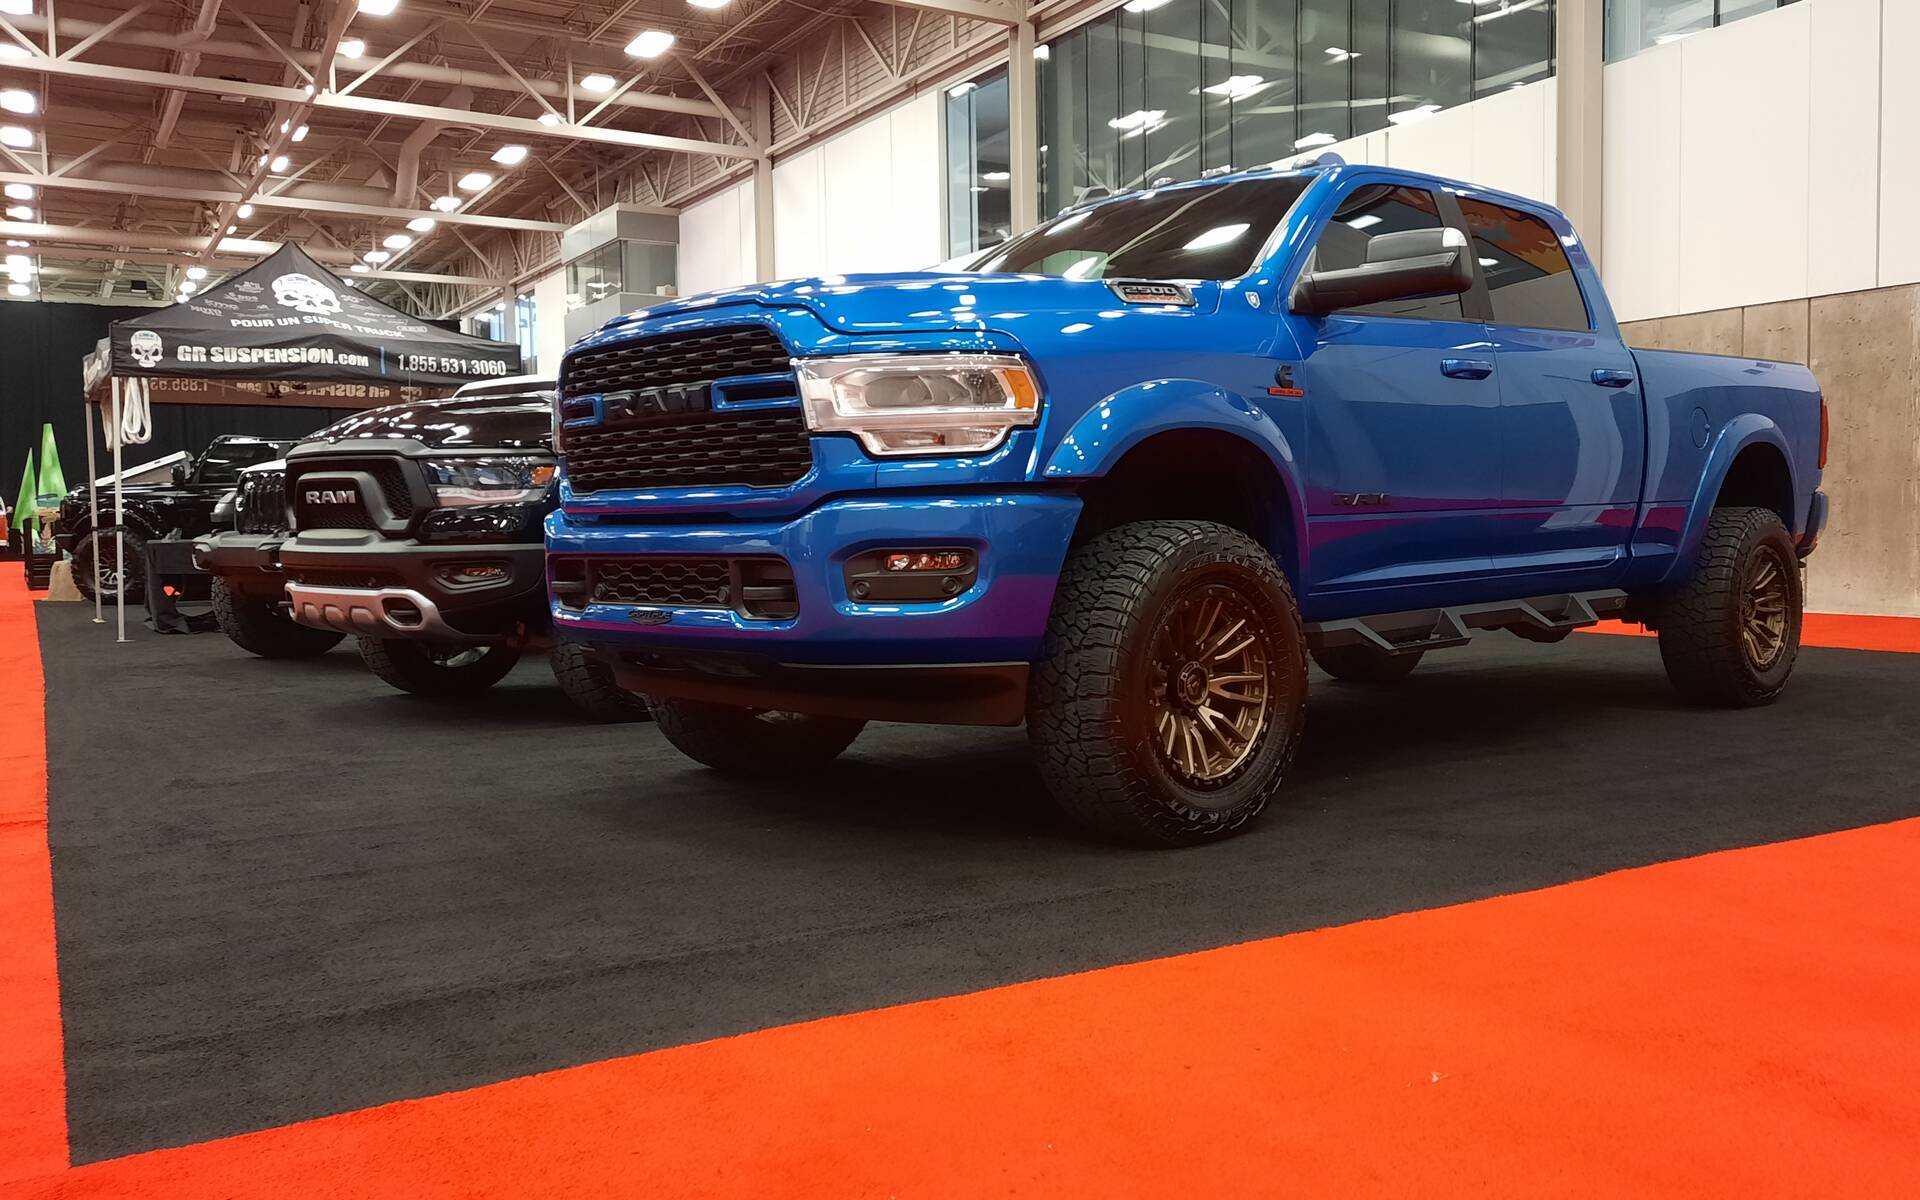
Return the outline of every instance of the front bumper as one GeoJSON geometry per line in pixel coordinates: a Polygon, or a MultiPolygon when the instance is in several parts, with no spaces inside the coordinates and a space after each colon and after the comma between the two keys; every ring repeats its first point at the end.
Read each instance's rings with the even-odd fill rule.
{"type": "Polygon", "coordinates": [[[205,573],[224,577],[244,588],[257,583],[255,590],[280,591],[284,583],[278,557],[279,549],[287,535],[283,533],[261,534],[246,534],[223,530],[194,539],[193,558],[195,567],[205,573]]]}
{"type": "Polygon", "coordinates": [[[279,557],[294,618],[300,623],[351,635],[482,644],[509,638],[530,627],[544,629],[546,619],[543,552],[539,544],[436,545],[409,539],[388,539],[373,531],[324,529],[305,531],[280,546],[279,557]],[[504,579],[477,584],[457,584],[446,579],[444,570],[469,563],[505,568],[504,579]]]}
{"type": "Polygon", "coordinates": [[[578,607],[552,602],[553,621],[558,635],[591,645],[639,690],[724,702],[909,720],[978,719],[946,714],[947,706],[906,704],[914,692],[947,693],[994,724],[1018,719],[1017,702],[1010,718],[1005,698],[1024,689],[1025,667],[1038,656],[1059,575],[1082,503],[1070,494],[1035,492],[994,494],[882,494],[827,502],[795,518],[771,522],[646,525],[552,514],[547,523],[549,557],[783,558],[792,568],[798,613],[790,618],[756,619],[729,608],[582,601],[578,607]],[[849,559],[873,550],[966,548],[978,556],[978,573],[966,591],[943,601],[861,604],[849,596],[844,572],[849,559]]]}

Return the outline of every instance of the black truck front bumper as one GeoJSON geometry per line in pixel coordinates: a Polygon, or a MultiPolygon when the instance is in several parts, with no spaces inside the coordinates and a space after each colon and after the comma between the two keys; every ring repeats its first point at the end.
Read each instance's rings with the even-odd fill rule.
{"type": "Polygon", "coordinates": [[[408,539],[388,539],[371,530],[325,529],[305,531],[280,546],[279,560],[293,617],[302,624],[357,636],[485,644],[545,629],[550,620],[546,600],[544,554],[541,544],[439,545],[408,539]]]}
{"type": "Polygon", "coordinates": [[[285,533],[258,534],[223,531],[194,538],[192,558],[194,566],[202,572],[225,579],[229,586],[245,592],[278,594],[284,590],[284,578],[279,565],[279,548],[286,539],[285,533]]]}

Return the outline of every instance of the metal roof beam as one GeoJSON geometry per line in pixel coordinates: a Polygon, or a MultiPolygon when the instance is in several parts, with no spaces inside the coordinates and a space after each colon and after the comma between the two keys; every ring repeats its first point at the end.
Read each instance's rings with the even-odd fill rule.
{"type": "Polygon", "coordinates": [[[1024,4],[1003,5],[974,0],[879,0],[879,2],[912,9],[918,9],[966,19],[1008,26],[1016,25],[1025,20],[1024,4]]]}
{"type": "MultiPolygon", "coordinates": [[[[119,231],[5,221],[0,221],[0,237],[35,240],[34,255],[48,258],[85,257],[63,251],[63,247],[88,246],[111,249],[111,257],[129,261],[200,264],[209,262],[198,254],[204,240],[198,235],[119,231]]],[[[499,288],[507,282],[499,278],[404,271],[370,271],[352,278],[401,280],[499,288]]],[[[223,238],[214,264],[224,257],[259,259],[281,248],[279,243],[252,239],[223,238]]],[[[321,247],[304,247],[309,255],[318,261],[345,264],[353,262],[352,251],[321,247]]],[[[243,262],[227,269],[243,269],[252,263],[243,262]]]]}
{"type": "MultiPolygon", "coordinates": [[[[262,192],[253,196],[250,202],[260,208],[281,208],[297,212],[407,220],[425,216],[445,225],[465,225],[532,232],[561,233],[571,226],[561,223],[520,218],[382,206],[262,192]]],[[[45,189],[82,191],[124,196],[134,190],[143,198],[192,201],[213,204],[241,203],[239,191],[142,184],[135,186],[123,181],[86,179],[32,171],[0,171],[0,183],[24,183],[45,189]]]]}

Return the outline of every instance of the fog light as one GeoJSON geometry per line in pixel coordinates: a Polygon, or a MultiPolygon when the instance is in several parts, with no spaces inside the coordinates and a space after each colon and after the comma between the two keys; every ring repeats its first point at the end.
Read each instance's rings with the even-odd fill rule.
{"type": "Polygon", "coordinates": [[[885,569],[889,572],[951,572],[966,569],[970,556],[968,552],[956,550],[937,551],[887,552],[884,561],[885,569]]]}
{"type": "Polygon", "coordinates": [[[505,581],[509,575],[507,567],[498,564],[468,563],[450,565],[439,568],[438,573],[442,580],[456,586],[466,586],[497,583],[505,581]]]}

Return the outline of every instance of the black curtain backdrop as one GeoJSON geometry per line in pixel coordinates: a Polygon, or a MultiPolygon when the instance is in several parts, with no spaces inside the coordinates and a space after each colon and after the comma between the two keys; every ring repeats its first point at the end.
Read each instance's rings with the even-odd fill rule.
{"type": "MultiPolygon", "coordinates": [[[[0,301],[0,492],[9,506],[17,495],[23,462],[30,446],[37,456],[42,423],[53,422],[64,474],[70,487],[86,480],[86,447],[83,438],[82,361],[106,334],[110,322],[150,311],[139,307],[0,301]]],[[[297,437],[316,430],[357,410],[258,406],[154,404],[152,441],[122,450],[127,465],[152,460],[178,449],[197,454],[218,433],[237,433],[276,437],[297,437]]],[[[94,432],[100,474],[107,474],[112,460],[95,423],[94,432]]]]}

